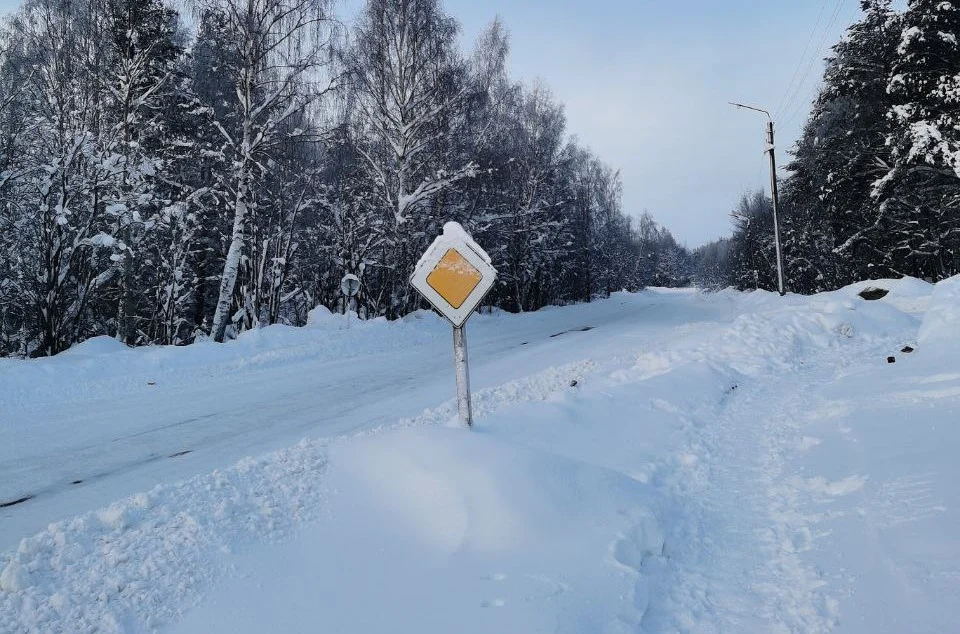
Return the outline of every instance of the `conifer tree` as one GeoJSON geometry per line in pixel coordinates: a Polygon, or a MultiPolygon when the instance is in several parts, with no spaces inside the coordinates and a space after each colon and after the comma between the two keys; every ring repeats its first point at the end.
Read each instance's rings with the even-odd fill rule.
{"type": "Polygon", "coordinates": [[[960,5],[943,0],[911,0],[903,17],[903,29],[888,89],[893,101],[888,114],[895,126],[888,140],[893,152],[890,170],[877,184],[877,196],[887,211],[889,239],[892,243],[888,258],[889,268],[895,272],[935,280],[949,276],[960,270],[957,252],[960,245],[960,71],[960,5]]]}

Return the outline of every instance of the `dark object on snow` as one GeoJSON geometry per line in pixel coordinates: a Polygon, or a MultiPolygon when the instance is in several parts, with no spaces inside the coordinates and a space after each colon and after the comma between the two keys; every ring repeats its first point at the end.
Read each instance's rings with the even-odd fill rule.
{"type": "Polygon", "coordinates": [[[576,380],[572,380],[570,383],[570,387],[575,387],[578,385],[578,381],[576,380]]]}
{"type": "Polygon", "coordinates": [[[148,381],[147,384],[149,386],[155,386],[156,384],[156,382],[154,381],[148,381]]]}
{"type": "Polygon", "coordinates": [[[901,352],[909,354],[910,353],[914,352],[915,350],[916,349],[911,346],[908,345],[903,348],[902,348],[901,352]]]}
{"type": "Polygon", "coordinates": [[[895,356],[888,356],[887,359],[888,364],[892,364],[896,362],[896,360],[895,356]]]}
{"type": "Polygon", "coordinates": [[[172,454],[167,457],[172,458],[183,456],[192,453],[192,450],[184,450],[172,454]]]}
{"type": "Polygon", "coordinates": [[[878,300],[884,298],[889,292],[889,290],[876,287],[867,287],[858,294],[862,299],[870,301],[878,300]]]}
{"type": "Polygon", "coordinates": [[[595,327],[591,326],[584,326],[584,327],[567,330],[550,335],[550,338],[554,338],[568,333],[575,332],[586,332],[591,330],[595,327]]]}
{"type": "Polygon", "coordinates": [[[27,495],[20,498],[11,501],[5,502],[0,502],[0,508],[5,508],[17,505],[27,501],[33,498],[33,495],[27,495]]]}

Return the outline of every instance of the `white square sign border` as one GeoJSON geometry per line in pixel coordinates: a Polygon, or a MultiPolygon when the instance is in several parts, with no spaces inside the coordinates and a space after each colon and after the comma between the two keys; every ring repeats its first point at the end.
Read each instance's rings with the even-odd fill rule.
{"type": "Polygon", "coordinates": [[[431,305],[455,327],[461,328],[492,288],[497,278],[496,270],[481,256],[463,240],[452,241],[446,240],[441,236],[434,241],[422,259],[420,264],[410,279],[410,283],[426,298],[431,305]],[[455,308],[427,283],[427,278],[450,248],[456,250],[473,266],[481,273],[481,279],[459,308],[455,308]]]}

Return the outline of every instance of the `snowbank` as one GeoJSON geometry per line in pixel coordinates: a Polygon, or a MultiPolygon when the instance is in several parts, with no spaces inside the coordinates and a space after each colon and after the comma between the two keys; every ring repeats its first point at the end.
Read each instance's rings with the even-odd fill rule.
{"type": "MultiPolygon", "coordinates": [[[[137,632],[175,622],[198,603],[214,581],[229,573],[225,557],[255,544],[289,538],[293,531],[328,514],[331,495],[355,502],[358,492],[344,489],[343,479],[328,479],[328,442],[304,440],[299,445],[174,485],[163,485],[70,520],[53,523],[44,532],[22,540],[16,551],[0,555],[0,633],[58,631],[68,624],[71,632],[137,632]]],[[[355,482],[348,486],[377,496],[377,504],[405,521],[409,536],[421,538],[425,547],[445,549],[455,540],[470,541],[479,550],[527,548],[537,533],[554,533],[549,525],[569,520],[573,507],[610,514],[638,498],[635,483],[627,478],[532,451],[515,448],[467,432],[442,428],[456,413],[452,401],[412,419],[397,421],[395,432],[367,432],[336,442],[339,470],[355,482]]],[[[590,365],[576,364],[556,368],[476,394],[477,414],[480,418],[510,404],[552,398],[591,370],[590,365]]],[[[657,548],[655,524],[651,524],[643,548],[657,548]]],[[[375,511],[363,520],[373,526],[384,521],[375,511]]],[[[574,548],[578,532],[570,528],[568,548],[574,548]]],[[[349,534],[363,534],[364,527],[352,526],[349,534]]],[[[631,517],[646,517],[639,507],[631,517]]],[[[581,522],[596,521],[583,513],[581,522]]]]}
{"type": "Polygon", "coordinates": [[[198,592],[223,572],[222,556],[254,540],[274,540],[289,534],[293,527],[318,514],[325,491],[321,480],[326,466],[324,443],[305,441],[295,447],[256,459],[247,459],[230,468],[172,486],[161,486],[68,521],[51,524],[45,532],[22,540],[18,549],[0,559],[0,632],[78,632],[128,633],[154,628],[181,615],[198,601],[198,592]]]}
{"type": "Polygon", "coordinates": [[[86,396],[91,390],[139,392],[148,392],[160,376],[167,385],[189,385],[246,372],[265,369],[299,361],[318,363],[415,347],[435,341],[446,333],[440,318],[427,311],[419,311],[410,318],[391,322],[383,318],[359,320],[354,312],[350,317],[332,313],[322,306],[310,311],[307,326],[303,328],[281,325],[274,325],[241,333],[237,339],[220,344],[204,340],[188,346],[158,346],[130,348],[109,337],[96,337],[79,344],[52,358],[30,359],[0,359],[0,404],[8,408],[27,403],[54,389],[64,402],[86,396]],[[87,380],[80,384],[74,378],[79,374],[86,375],[87,380]]]}
{"type": "Polygon", "coordinates": [[[918,333],[918,340],[925,348],[937,346],[942,353],[944,348],[953,350],[960,346],[960,296],[960,276],[955,276],[936,284],[931,298],[930,304],[918,333]]]}
{"type": "Polygon", "coordinates": [[[663,536],[658,520],[646,508],[652,504],[650,487],[616,472],[512,442],[499,431],[477,434],[445,429],[399,430],[331,447],[331,487],[338,493],[329,500],[331,520],[310,528],[292,542],[243,560],[240,577],[223,584],[204,605],[170,630],[178,634],[311,630],[316,624],[329,631],[371,632],[455,632],[466,634],[515,631],[608,632],[612,617],[638,626],[648,603],[648,591],[640,570],[662,556],[663,536]]]}

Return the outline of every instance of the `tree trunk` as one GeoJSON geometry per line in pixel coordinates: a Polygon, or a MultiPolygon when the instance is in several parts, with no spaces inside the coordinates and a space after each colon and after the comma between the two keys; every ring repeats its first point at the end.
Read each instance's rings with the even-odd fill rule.
{"type": "Polygon", "coordinates": [[[248,207],[247,201],[248,191],[246,172],[249,170],[245,161],[241,167],[241,176],[238,188],[235,207],[235,215],[231,241],[226,258],[222,275],[218,300],[215,310],[212,332],[213,339],[217,342],[223,342],[226,328],[229,322],[231,304],[237,278],[243,246],[248,207]]]}
{"type": "Polygon", "coordinates": [[[128,346],[135,346],[137,338],[135,317],[136,305],[135,290],[138,282],[133,267],[133,232],[130,224],[131,218],[127,216],[127,224],[122,233],[125,249],[121,282],[122,288],[119,314],[118,319],[118,339],[128,346]]]}

